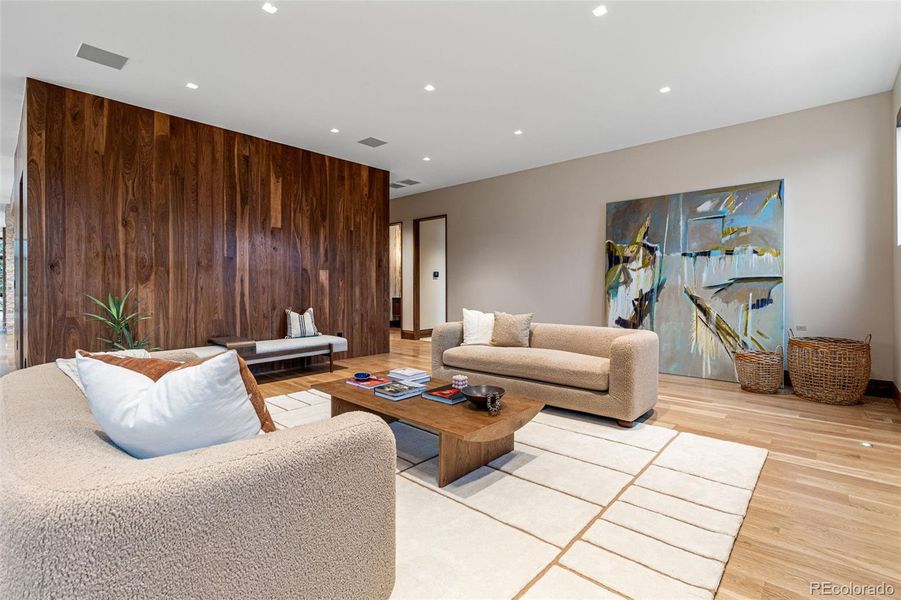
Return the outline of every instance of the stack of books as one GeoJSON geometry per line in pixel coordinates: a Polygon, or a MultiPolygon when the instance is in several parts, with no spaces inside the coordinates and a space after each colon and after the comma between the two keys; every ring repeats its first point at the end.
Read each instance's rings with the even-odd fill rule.
{"type": "Polygon", "coordinates": [[[412,368],[398,368],[390,371],[387,376],[390,380],[406,383],[413,383],[422,384],[427,382],[431,379],[429,375],[426,371],[412,368]]]}
{"type": "Polygon", "coordinates": [[[448,384],[422,393],[423,398],[447,404],[456,404],[464,401],[466,398],[460,390],[454,388],[452,384],[448,384]]]}
{"type": "Polygon", "coordinates": [[[391,380],[385,377],[372,376],[367,380],[358,380],[353,378],[346,380],[347,384],[364,389],[373,389],[377,387],[391,382],[391,380]]]}
{"type": "Polygon", "coordinates": [[[379,397],[394,401],[402,400],[408,398],[420,395],[425,389],[424,385],[416,383],[396,381],[393,381],[376,387],[374,390],[375,395],[379,397]]]}

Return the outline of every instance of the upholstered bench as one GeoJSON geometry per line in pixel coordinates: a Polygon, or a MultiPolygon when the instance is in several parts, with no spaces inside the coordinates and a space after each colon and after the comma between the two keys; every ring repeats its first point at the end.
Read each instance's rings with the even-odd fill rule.
{"type": "Polygon", "coordinates": [[[196,354],[200,357],[212,356],[229,349],[235,349],[249,365],[323,355],[328,355],[330,372],[333,370],[333,353],[348,351],[348,342],[346,338],[329,335],[314,336],[298,338],[287,338],[255,341],[248,338],[236,337],[218,337],[210,338],[211,345],[184,349],[196,354]]]}

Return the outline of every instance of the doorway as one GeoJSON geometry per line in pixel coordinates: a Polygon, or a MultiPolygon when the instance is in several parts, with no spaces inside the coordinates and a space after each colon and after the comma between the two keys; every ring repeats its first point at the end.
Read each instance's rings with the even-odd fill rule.
{"type": "Polygon", "coordinates": [[[7,295],[5,299],[8,303],[11,293],[14,298],[14,315],[15,365],[18,369],[27,367],[27,307],[26,303],[27,275],[27,234],[26,203],[24,187],[24,174],[20,174],[18,188],[18,195],[15,201],[15,214],[17,221],[15,225],[14,256],[14,271],[13,290],[6,290],[7,295]]]}
{"type": "Polygon", "coordinates": [[[445,214],[413,220],[413,334],[415,339],[430,337],[434,326],[447,321],[447,218],[445,214]]]}
{"type": "Polygon", "coordinates": [[[389,288],[390,292],[389,297],[390,304],[389,319],[389,327],[400,328],[401,324],[403,288],[402,261],[403,251],[402,230],[402,222],[389,224],[389,275],[390,281],[389,288]]]}

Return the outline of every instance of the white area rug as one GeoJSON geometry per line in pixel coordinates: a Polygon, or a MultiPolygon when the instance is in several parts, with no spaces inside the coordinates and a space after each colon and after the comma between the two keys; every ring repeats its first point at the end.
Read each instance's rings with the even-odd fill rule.
{"type": "MultiPolygon", "coordinates": [[[[712,598],[718,586],[767,454],[763,449],[643,424],[624,430],[606,419],[548,408],[518,432],[514,451],[440,489],[436,484],[438,441],[436,435],[399,422],[390,424],[397,442],[397,574],[393,597],[421,600],[443,598],[475,599],[512,598],[522,592],[527,600],[637,598],[712,598]]],[[[314,390],[266,399],[278,428],[292,427],[330,418],[329,397],[314,390]]]]}

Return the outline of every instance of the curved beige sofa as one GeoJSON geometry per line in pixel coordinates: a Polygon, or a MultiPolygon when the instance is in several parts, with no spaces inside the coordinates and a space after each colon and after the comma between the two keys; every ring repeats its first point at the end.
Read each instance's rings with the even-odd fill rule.
{"type": "Polygon", "coordinates": [[[193,598],[233,599],[260,598],[387,598],[393,589],[395,566],[395,441],[382,419],[358,411],[329,420],[198,450],[146,460],[133,459],[109,442],[96,424],[83,394],[53,363],[10,373],[0,383],[0,598],[69,598],[114,599],[193,598]]]}
{"type": "Polygon", "coordinates": [[[631,427],[634,420],[648,412],[655,406],[658,396],[658,336],[651,331],[587,326],[532,323],[530,333],[530,347],[515,348],[487,346],[462,346],[463,334],[461,321],[437,325],[432,331],[432,377],[449,379],[455,374],[467,374],[472,384],[493,383],[515,392],[540,400],[549,405],[615,418],[622,426],[631,427]]]}

